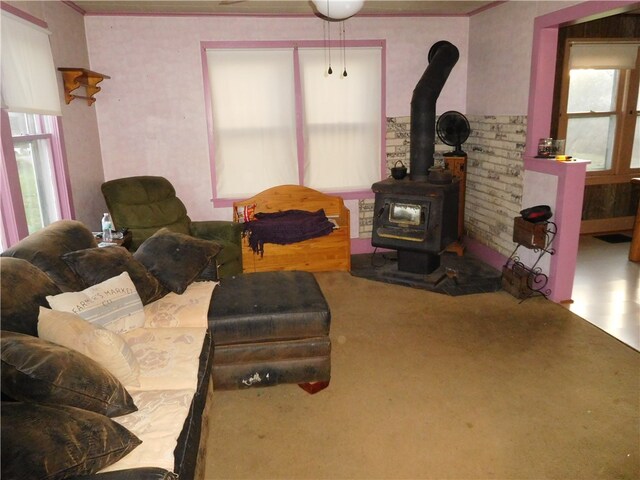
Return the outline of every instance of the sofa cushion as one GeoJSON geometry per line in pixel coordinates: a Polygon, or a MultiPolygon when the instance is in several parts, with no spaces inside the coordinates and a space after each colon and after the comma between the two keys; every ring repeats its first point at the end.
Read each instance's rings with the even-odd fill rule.
{"type": "Polygon", "coordinates": [[[129,251],[121,247],[103,247],[86,249],[67,253],[61,256],[63,260],[75,274],[83,280],[85,287],[93,286],[127,271],[130,276],[144,305],[160,298],[168,292],[159,282],[140,262],[135,259],[129,251]]]}
{"type": "Polygon", "coordinates": [[[60,257],[63,253],[89,248],[97,247],[96,241],[91,231],[86,228],[81,222],[70,220],[60,220],[38,231],[31,234],[10,248],[2,252],[1,256],[20,258],[24,259],[35,265],[47,274],[62,291],[76,291],[84,288],[83,282],[71,270],[60,257]]]}
{"type": "Polygon", "coordinates": [[[27,261],[20,258],[0,257],[0,307],[1,329],[9,331],[13,331],[28,334],[33,336],[37,335],[37,323],[40,306],[48,306],[47,295],[56,295],[60,293],[59,289],[45,273],[27,261]]]}
{"type": "Polygon", "coordinates": [[[93,360],[77,352],[36,337],[2,330],[0,339],[2,368],[1,373],[2,393],[15,400],[57,404],[74,406],[113,417],[133,412],[137,409],[130,395],[121,383],[109,372],[93,360]]]}
{"type": "Polygon", "coordinates": [[[138,412],[116,419],[120,424],[142,440],[142,444],[131,454],[103,470],[104,472],[124,470],[145,466],[154,466],[169,470],[173,469],[175,465],[175,451],[178,438],[190,411],[194,394],[194,389],[170,389],[162,390],[134,391],[132,395],[139,408],[138,412]]]}
{"type": "Polygon", "coordinates": [[[91,323],[95,323],[117,333],[123,333],[143,326],[145,321],[142,303],[135,286],[126,271],[117,276],[90,287],[80,292],[66,292],[53,296],[48,296],[47,300],[53,309],[75,313],[91,323]]]}
{"type": "Polygon", "coordinates": [[[40,307],[40,312],[38,324],[38,337],[40,338],[79,352],[94,360],[109,371],[125,386],[139,386],[140,367],[136,358],[131,349],[121,336],[116,333],[89,322],[79,316],[69,312],[58,311],[40,307]]]}
{"type": "Polygon", "coordinates": [[[219,284],[209,281],[200,281],[190,284],[182,295],[171,292],[164,297],[144,307],[145,323],[145,328],[182,328],[201,327],[206,329],[208,325],[208,312],[213,290],[219,284]]]}
{"type": "Polygon", "coordinates": [[[72,407],[15,402],[2,402],[1,416],[2,436],[1,450],[2,462],[2,475],[8,479],[63,479],[77,475],[92,474],[122,458],[138,446],[142,442],[124,427],[107,417],[93,412],[72,407]]]}
{"type": "Polygon", "coordinates": [[[165,287],[174,292],[180,294],[184,292],[188,285],[194,281],[208,265],[221,249],[221,245],[216,242],[197,238],[163,228],[145,241],[134,254],[134,258],[140,261],[165,287]]]}
{"type": "Polygon", "coordinates": [[[153,391],[171,389],[195,389],[197,385],[198,359],[207,332],[206,328],[143,328],[127,332],[124,337],[134,353],[140,366],[139,386],[135,390],[153,391]]]}

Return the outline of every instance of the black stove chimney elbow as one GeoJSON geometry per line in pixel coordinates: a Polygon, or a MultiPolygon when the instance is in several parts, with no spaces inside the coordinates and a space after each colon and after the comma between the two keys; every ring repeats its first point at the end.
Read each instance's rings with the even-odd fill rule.
{"type": "Polygon", "coordinates": [[[410,180],[427,181],[429,168],[433,166],[436,120],[436,102],[451,71],[459,58],[459,51],[454,45],[447,41],[439,41],[432,46],[428,55],[429,64],[414,89],[411,104],[410,149],[410,180]]]}

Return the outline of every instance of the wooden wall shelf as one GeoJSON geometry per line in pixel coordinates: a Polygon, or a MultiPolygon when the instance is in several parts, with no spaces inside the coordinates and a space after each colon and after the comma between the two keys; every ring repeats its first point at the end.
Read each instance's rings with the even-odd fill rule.
{"type": "Polygon", "coordinates": [[[94,95],[102,89],[96,85],[103,80],[111,78],[109,76],[83,68],[57,68],[62,73],[65,93],[65,101],[68,105],[73,99],[78,98],[87,100],[87,103],[90,107],[95,101],[94,95]],[[70,93],[83,86],[87,95],[78,95],[70,93]]]}

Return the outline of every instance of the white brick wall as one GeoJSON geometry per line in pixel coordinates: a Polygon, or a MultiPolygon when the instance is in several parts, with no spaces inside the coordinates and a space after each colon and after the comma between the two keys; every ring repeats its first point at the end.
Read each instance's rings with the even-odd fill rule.
{"type": "Polygon", "coordinates": [[[523,185],[523,157],[526,135],[526,116],[468,116],[472,132],[463,147],[468,156],[467,171],[465,213],[465,228],[468,236],[507,256],[512,252],[514,245],[512,240],[513,224],[513,217],[518,216],[521,209],[523,185]]]}
{"type": "MultiPolygon", "coordinates": [[[[512,252],[514,245],[512,240],[513,218],[519,215],[521,209],[523,185],[523,156],[526,134],[526,116],[468,116],[472,132],[463,148],[468,156],[466,186],[465,219],[466,232],[468,236],[507,256],[512,252]]],[[[399,159],[409,168],[410,152],[410,117],[387,118],[387,169],[392,168],[399,159]]],[[[359,236],[363,238],[371,237],[373,216],[374,199],[359,200],[359,217],[360,221],[359,236]]],[[[436,151],[447,151],[451,148],[444,145],[436,138],[436,151]]]]}

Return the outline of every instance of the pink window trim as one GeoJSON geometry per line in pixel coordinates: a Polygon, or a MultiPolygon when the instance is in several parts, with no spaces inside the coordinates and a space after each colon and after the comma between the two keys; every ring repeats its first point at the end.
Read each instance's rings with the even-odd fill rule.
{"type": "Polygon", "coordinates": [[[47,29],[49,25],[44,21],[25,12],[11,5],[4,2],[0,2],[0,9],[12,14],[20,18],[36,25],[42,28],[47,29]]]}
{"type": "MultiPolygon", "coordinates": [[[[2,138],[2,189],[0,196],[2,203],[3,229],[7,246],[12,245],[29,234],[27,224],[14,149],[14,141],[11,133],[9,116],[6,109],[2,109],[0,127],[2,138]]],[[[52,160],[60,217],[62,219],[75,219],[75,213],[71,191],[70,179],[67,167],[61,121],[61,117],[55,117],[52,121],[51,128],[52,132],[33,135],[27,135],[20,138],[26,141],[49,138],[52,150],[52,160]]]]}
{"type": "MultiPolygon", "coordinates": [[[[210,171],[213,196],[211,200],[215,207],[227,207],[232,206],[234,202],[243,199],[217,198],[216,193],[216,183],[213,129],[213,120],[210,90],[210,81],[206,53],[207,49],[222,48],[292,48],[294,55],[293,60],[296,74],[294,84],[297,105],[302,105],[301,83],[298,66],[299,64],[298,47],[315,48],[328,46],[335,48],[342,46],[339,41],[326,42],[322,40],[307,40],[303,41],[201,41],[201,57],[203,74],[204,96],[209,148],[210,171]]],[[[377,46],[381,47],[381,103],[380,108],[381,114],[380,179],[384,178],[386,171],[386,47],[386,40],[349,40],[344,43],[348,47],[370,47],[377,46]]],[[[303,186],[304,166],[304,142],[302,124],[302,111],[300,107],[296,111],[298,167],[299,184],[303,186]]],[[[369,190],[337,191],[336,192],[326,191],[327,194],[338,195],[345,199],[358,199],[373,198],[373,193],[369,190]]]]}
{"type": "Polygon", "coordinates": [[[55,117],[52,127],[54,137],[57,137],[57,141],[52,141],[53,156],[53,160],[61,218],[64,219],[75,219],[75,210],[73,201],[70,177],[68,169],[66,152],[61,117],[55,117]]]}
{"type": "Polygon", "coordinates": [[[299,54],[298,46],[296,45],[293,49],[294,75],[294,84],[296,113],[296,138],[298,169],[298,185],[304,185],[304,167],[305,163],[304,140],[303,126],[304,112],[304,107],[302,93],[302,89],[299,54]]]}
{"type": "Polygon", "coordinates": [[[10,126],[9,116],[5,109],[1,109],[0,133],[2,141],[2,173],[0,198],[2,202],[2,215],[4,239],[9,247],[21,239],[28,235],[26,216],[22,200],[22,194],[18,178],[18,172],[10,126]]]}

